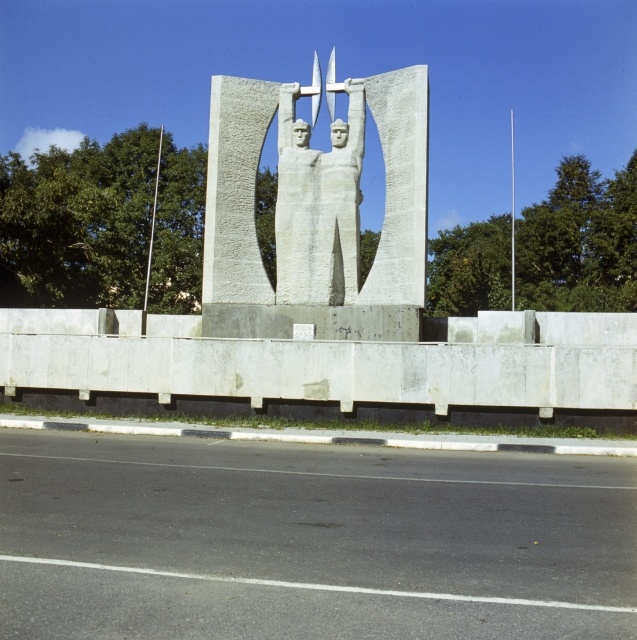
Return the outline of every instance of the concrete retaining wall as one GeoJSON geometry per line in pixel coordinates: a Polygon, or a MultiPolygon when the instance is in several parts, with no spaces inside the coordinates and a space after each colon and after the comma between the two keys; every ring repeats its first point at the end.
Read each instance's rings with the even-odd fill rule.
{"type": "Polygon", "coordinates": [[[0,383],[9,397],[19,388],[77,389],[86,397],[88,390],[157,394],[159,402],[168,403],[172,394],[252,398],[253,407],[259,407],[263,398],[341,402],[342,411],[351,411],[354,402],[434,404],[439,415],[445,415],[449,405],[543,408],[543,417],[550,417],[550,408],[633,410],[637,408],[637,349],[622,347],[583,347],[528,345],[447,344],[433,345],[421,344],[171,338],[0,334],[0,383]]]}
{"type": "Polygon", "coordinates": [[[100,320],[104,322],[106,310],[50,309],[22,309],[0,308],[0,333],[29,334],[50,334],[91,335],[100,333],[100,320]]]}
{"type": "Polygon", "coordinates": [[[637,347],[637,313],[576,313],[534,312],[539,331],[539,344],[569,345],[589,345],[626,346],[637,347]]]}
{"type": "Polygon", "coordinates": [[[193,338],[202,336],[202,315],[194,316],[160,315],[148,314],[146,321],[146,335],[156,337],[168,337],[193,338]]]}
{"type": "MultiPolygon", "coordinates": [[[[637,314],[627,313],[570,313],[526,311],[518,312],[488,311],[479,311],[477,317],[451,317],[446,319],[428,318],[426,323],[447,322],[447,341],[451,343],[527,344],[537,344],[569,346],[616,346],[637,347],[637,314]]],[[[440,329],[436,326],[435,330],[440,334],[440,329]]]]}
{"type": "Polygon", "coordinates": [[[187,316],[148,314],[139,310],[116,310],[103,308],[94,310],[60,309],[16,309],[0,308],[0,334],[72,335],[99,335],[140,336],[144,335],[166,337],[202,337],[202,316],[187,316]]]}

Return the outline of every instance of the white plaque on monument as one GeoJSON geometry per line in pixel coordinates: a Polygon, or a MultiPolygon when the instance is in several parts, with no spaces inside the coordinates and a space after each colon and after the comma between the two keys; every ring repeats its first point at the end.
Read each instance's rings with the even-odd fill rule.
{"type": "Polygon", "coordinates": [[[293,326],[293,340],[314,340],[316,332],[316,324],[299,324],[295,323],[293,326]]]}

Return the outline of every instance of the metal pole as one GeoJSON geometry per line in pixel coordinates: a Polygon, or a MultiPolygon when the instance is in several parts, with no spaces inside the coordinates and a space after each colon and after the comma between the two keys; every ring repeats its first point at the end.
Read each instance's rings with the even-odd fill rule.
{"type": "Polygon", "coordinates": [[[154,201],[150,242],[148,264],[146,284],[144,303],[143,309],[146,313],[148,300],[150,275],[151,271],[152,254],[153,250],[155,225],[159,182],[162,146],[163,138],[163,123],[161,126],[158,159],[156,177],[156,181],[154,201]]]}
{"type": "Polygon", "coordinates": [[[512,209],[511,216],[512,226],[511,249],[512,271],[512,311],[515,311],[515,168],[514,145],[514,113],[511,109],[511,148],[512,170],[512,209]]]}

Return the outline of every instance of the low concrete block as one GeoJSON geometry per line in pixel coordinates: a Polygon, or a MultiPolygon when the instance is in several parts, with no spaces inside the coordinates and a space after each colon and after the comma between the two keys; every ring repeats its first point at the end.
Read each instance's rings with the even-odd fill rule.
{"type": "Polygon", "coordinates": [[[445,404],[436,404],[435,407],[434,412],[435,410],[435,415],[443,417],[445,417],[449,415],[449,406],[445,404]]]}
{"type": "Polygon", "coordinates": [[[113,332],[120,336],[138,336],[145,335],[146,327],[146,312],[137,310],[114,310],[115,318],[113,332]]]}
{"type": "Polygon", "coordinates": [[[476,343],[478,340],[478,317],[450,317],[448,320],[448,342],[453,343],[476,343]]]}
{"type": "Polygon", "coordinates": [[[193,338],[202,336],[202,317],[199,315],[170,315],[148,314],[146,318],[146,330],[145,335],[151,337],[168,337],[193,338]]]}
{"type": "Polygon", "coordinates": [[[518,311],[514,312],[500,311],[478,311],[477,338],[478,343],[495,344],[535,344],[535,311],[518,311]]]}

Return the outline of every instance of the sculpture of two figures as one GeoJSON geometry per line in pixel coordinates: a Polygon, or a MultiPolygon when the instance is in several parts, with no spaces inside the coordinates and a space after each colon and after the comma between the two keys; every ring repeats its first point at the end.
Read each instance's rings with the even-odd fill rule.
{"type": "MultiPolygon", "coordinates": [[[[325,153],[310,148],[311,125],[295,117],[296,102],[301,95],[311,95],[310,91],[304,92],[298,83],[282,84],[280,90],[278,125],[279,177],[275,224],[277,251],[277,304],[318,305],[336,306],[354,304],[358,295],[360,284],[360,219],[359,206],[362,200],[360,181],[364,152],[365,126],[365,81],[349,79],[343,83],[342,90],[349,96],[348,123],[338,119],[331,123],[332,152],[325,153]]],[[[313,108],[315,121],[319,109],[313,108]]]]}

